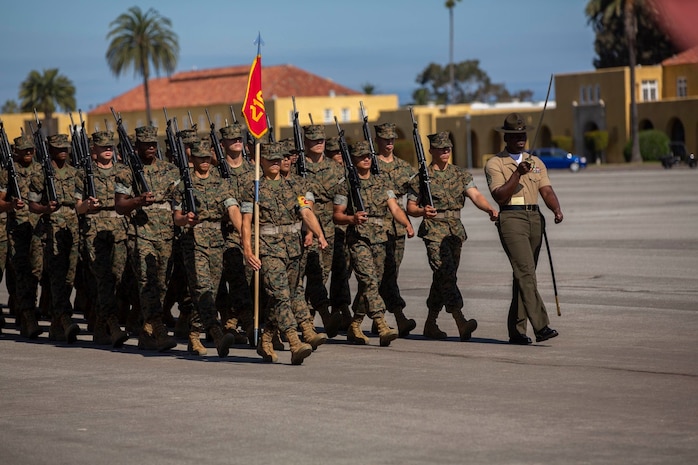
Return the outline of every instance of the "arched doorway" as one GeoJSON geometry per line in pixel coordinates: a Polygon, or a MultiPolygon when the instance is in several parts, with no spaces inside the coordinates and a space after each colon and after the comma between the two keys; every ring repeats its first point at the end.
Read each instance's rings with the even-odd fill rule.
{"type": "Polygon", "coordinates": [[[641,131],[654,129],[654,125],[653,124],[650,120],[644,119],[640,121],[639,126],[639,130],[641,131]]]}
{"type": "MultiPolygon", "coordinates": [[[[603,161],[603,154],[594,152],[588,148],[585,141],[583,145],[584,149],[584,155],[587,159],[589,163],[599,163],[603,161]]],[[[583,129],[583,135],[591,131],[595,131],[600,130],[598,126],[594,121],[589,121],[584,124],[583,129]]]]}

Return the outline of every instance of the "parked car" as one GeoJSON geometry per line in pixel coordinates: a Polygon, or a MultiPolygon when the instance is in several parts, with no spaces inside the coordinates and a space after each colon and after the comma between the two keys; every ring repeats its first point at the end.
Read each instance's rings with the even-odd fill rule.
{"type": "Polygon", "coordinates": [[[587,162],[586,157],[582,157],[568,152],[560,148],[554,147],[550,147],[548,148],[541,148],[535,149],[530,153],[540,158],[548,169],[568,169],[573,172],[577,172],[581,169],[587,167],[587,162]]]}

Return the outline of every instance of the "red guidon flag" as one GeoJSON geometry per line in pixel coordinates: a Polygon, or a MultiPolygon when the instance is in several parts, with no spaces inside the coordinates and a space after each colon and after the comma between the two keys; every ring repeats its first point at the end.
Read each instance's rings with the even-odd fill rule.
{"type": "Polygon", "coordinates": [[[247,89],[242,111],[248,127],[249,132],[257,139],[260,139],[268,130],[263,96],[262,92],[261,59],[261,54],[258,49],[258,53],[251,67],[248,78],[247,89]]]}

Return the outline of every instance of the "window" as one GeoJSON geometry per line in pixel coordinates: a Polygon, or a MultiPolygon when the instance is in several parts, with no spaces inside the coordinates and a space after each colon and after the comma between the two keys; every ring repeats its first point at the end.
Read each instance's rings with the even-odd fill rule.
{"type": "Polygon", "coordinates": [[[151,125],[155,127],[158,127],[158,120],[157,118],[153,118],[151,121],[151,125]]]}
{"type": "Polygon", "coordinates": [[[599,84],[597,84],[596,87],[596,93],[595,100],[596,102],[600,102],[601,100],[601,88],[599,84]]]}
{"type": "Polygon", "coordinates": [[[206,127],[206,123],[205,118],[203,115],[199,115],[198,119],[198,123],[197,130],[199,130],[206,127]]]}
{"type": "Polygon", "coordinates": [[[587,99],[586,88],[587,87],[583,86],[580,89],[580,103],[582,104],[586,103],[587,99]]]}
{"type": "Polygon", "coordinates": [[[677,97],[687,97],[688,93],[687,85],[687,81],[686,77],[678,77],[677,80],[677,97]]]}
{"type": "Polygon", "coordinates": [[[221,128],[222,116],[220,113],[216,113],[214,117],[214,122],[217,128],[221,128]]]}
{"type": "Polygon", "coordinates": [[[342,108],[341,113],[341,118],[342,122],[349,122],[351,119],[351,112],[349,108],[342,108]]]}
{"type": "Polygon", "coordinates": [[[291,125],[293,124],[294,116],[294,112],[293,110],[289,110],[288,119],[288,124],[291,125]]]}
{"type": "Polygon", "coordinates": [[[334,121],[333,118],[333,113],[332,109],[325,109],[323,113],[323,119],[324,123],[331,123],[334,121]]]}
{"type": "Polygon", "coordinates": [[[136,124],[136,128],[144,126],[143,125],[143,120],[139,119],[137,119],[136,124]]]}
{"type": "Polygon", "coordinates": [[[656,101],[658,98],[658,84],[657,80],[642,80],[641,85],[641,101],[656,101]]]}
{"type": "Polygon", "coordinates": [[[587,94],[589,103],[595,102],[594,101],[594,96],[593,89],[591,85],[588,85],[587,88],[587,94]]]}

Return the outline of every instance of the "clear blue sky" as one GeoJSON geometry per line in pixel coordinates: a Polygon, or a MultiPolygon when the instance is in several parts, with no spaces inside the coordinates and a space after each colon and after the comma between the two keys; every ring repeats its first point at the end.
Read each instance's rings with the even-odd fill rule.
{"type": "MultiPolygon", "coordinates": [[[[144,10],[152,7],[171,20],[180,44],[178,71],[219,67],[251,63],[256,53],[253,43],[259,30],[266,45],[262,49],[262,65],[291,64],[357,90],[366,82],[373,84],[377,92],[399,94],[401,103],[408,103],[418,74],[431,62],[447,65],[449,24],[444,0],[297,0],[242,1],[238,0],[212,0],[197,2],[174,0],[153,0],[139,5],[144,10]]],[[[544,100],[550,74],[592,70],[594,35],[584,16],[585,0],[462,0],[454,9],[455,39],[454,62],[476,58],[494,82],[503,82],[510,91],[532,89],[537,100],[544,100]]],[[[105,58],[109,23],[131,6],[131,2],[92,0],[35,0],[31,2],[10,2],[2,8],[0,35],[3,50],[0,77],[0,104],[9,99],[18,100],[19,86],[31,70],[57,68],[76,85],[78,107],[86,111],[140,84],[131,74],[116,79],[109,70],[105,58]]]]}

